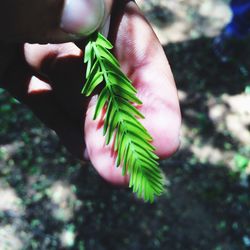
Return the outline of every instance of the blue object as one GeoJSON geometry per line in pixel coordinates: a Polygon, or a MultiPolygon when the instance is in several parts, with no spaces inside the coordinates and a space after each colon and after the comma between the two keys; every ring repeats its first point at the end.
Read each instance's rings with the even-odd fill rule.
{"type": "Polygon", "coordinates": [[[213,50],[216,56],[220,62],[225,63],[232,62],[239,59],[240,55],[245,52],[242,49],[248,41],[248,35],[250,39],[250,0],[231,0],[230,6],[233,15],[231,21],[225,26],[220,35],[215,38],[213,42],[213,50]]]}
{"type": "Polygon", "coordinates": [[[231,0],[231,4],[230,5],[233,15],[231,22],[226,26],[224,32],[229,36],[237,38],[243,38],[250,34],[250,0],[231,0]]]}

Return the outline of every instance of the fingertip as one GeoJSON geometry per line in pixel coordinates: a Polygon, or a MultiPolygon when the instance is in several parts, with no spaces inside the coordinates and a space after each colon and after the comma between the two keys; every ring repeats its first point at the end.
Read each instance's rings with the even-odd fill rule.
{"type": "Polygon", "coordinates": [[[90,34],[96,30],[101,24],[104,18],[105,11],[104,2],[103,0],[66,0],[64,6],[62,13],[60,26],[63,31],[71,35],[75,35],[80,37],[82,36],[86,36],[90,34]]]}
{"type": "Polygon", "coordinates": [[[164,159],[169,157],[171,156],[179,149],[180,145],[180,133],[181,119],[177,112],[173,112],[172,110],[167,110],[165,111],[164,112],[166,114],[160,114],[163,113],[163,112],[159,112],[161,113],[157,115],[151,115],[149,120],[144,123],[146,123],[145,125],[149,130],[153,138],[153,145],[154,145],[156,149],[155,153],[161,158],[159,159],[164,159]],[[154,118],[157,122],[153,122],[154,118]]]}

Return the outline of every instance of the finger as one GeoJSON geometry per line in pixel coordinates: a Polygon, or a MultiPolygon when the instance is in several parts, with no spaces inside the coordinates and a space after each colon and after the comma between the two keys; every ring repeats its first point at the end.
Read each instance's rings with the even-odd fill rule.
{"type": "MultiPolygon", "coordinates": [[[[162,158],[168,157],[176,151],[179,146],[180,112],[176,89],[173,77],[169,65],[162,48],[153,31],[140,12],[134,2],[130,1],[126,1],[124,8],[122,6],[125,1],[117,1],[115,6],[116,14],[111,23],[113,24],[118,23],[119,27],[111,26],[111,38],[115,46],[114,52],[121,63],[123,70],[131,79],[138,90],[138,94],[143,103],[141,111],[146,118],[141,121],[153,136],[153,143],[156,147],[156,153],[162,158]]],[[[102,126],[100,126],[100,119],[93,122],[93,110],[95,107],[96,101],[95,96],[91,101],[86,117],[85,128],[85,140],[90,159],[100,175],[109,181],[119,183],[124,183],[128,178],[121,176],[121,170],[115,168],[115,155],[113,151],[112,145],[105,146],[105,139],[102,133],[102,126]]]]}
{"type": "Polygon", "coordinates": [[[64,44],[55,45],[51,44],[44,45],[36,44],[25,44],[24,48],[24,52],[26,60],[31,67],[35,70],[39,72],[44,75],[49,75],[51,82],[53,90],[54,96],[58,103],[71,119],[73,119],[78,122],[82,120],[84,116],[84,111],[83,107],[85,107],[87,101],[80,92],[83,86],[84,78],[84,70],[83,55],[81,50],[73,43],[66,43],[64,44]]]}
{"type": "Polygon", "coordinates": [[[37,42],[41,43],[52,42],[62,42],[75,40],[88,35],[103,25],[112,5],[112,0],[30,0],[23,1],[19,0],[16,0],[14,1],[4,1],[1,3],[0,14],[0,40],[4,41],[27,42],[37,42]]]}
{"type": "Polygon", "coordinates": [[[56,100],[49,81],[34,75],[21,61],[16,61],[7,71],[3,80],[4,86],[12,95],[22,102],[26,104],[41,121],[56,132],[62,142],[70,152],[82,160],[86,154],[82,128],[83,124],[75,121],[65,113],[56,100]]]}
{"type": "MultiPolygon", "coordinates": [[[[72,43],[65,43],[67,44],[55,45],[50,44],[46,45],[30,44],[25,44],[25,56],[28,63],[33,69],[49,76],[51,80],[51,85],[54,91],[55,98],[67,115],[76,120],[78,116],[81,121],[85,121],[86,111],[83,107],[87,107],[88,100],[81,95],[81,88],[83,87],[85,71],[84,70],[82,51],[77,46],[72,43]]],[[[128,177],[123,177],[119,168],[114,168],[114,164],[110,162],[110,158],[106,157],[104,153],[104,145],[102,130],[97,130],[93,129],[90,133],[97,139],[93,139],[94,143],[101,145],[100,155],[98,167],[102,163],[103,168],[99,173],[109,181],[115,184],[127,184],[128,180],[128,177]]],[[[107,154],[114,153],[107,148],[107,154]]],[[[88,113],[91,112],[89,108],[88,113]]],[[[99,155],[99,152],[95,153],[99,155]]]]}
{"type": "Polygon", "coordinates": [[[141,121],[146,127],[152,135],[154,139],[153,143],[156,147],[156,153],[162,158],[167,157],[175,152],[179,146],[179,138],[181,117],[177,91],[171,69],[168,62],[162,47],[151,27],[147,22],[134,2],[129,2],[123,10],[119,8],[121,12],[117,14],[116,19],[122,16],[119,28],[117,33],[113,33],[111,38],[115,46],[115,53],[119,60],[125,73],[129,75],[134,85],[138,91],[138,97],[144,102],[140,109],[145,116],[147,118],[141,121]]]}

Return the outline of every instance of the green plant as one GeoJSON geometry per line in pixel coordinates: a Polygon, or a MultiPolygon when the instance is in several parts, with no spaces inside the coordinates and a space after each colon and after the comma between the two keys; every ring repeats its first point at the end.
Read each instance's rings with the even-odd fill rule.
{"type": "Polygon", "coordinates": [[[99,94],[93,119],[96,119],[100,114],[101,110],[105,110],[103,133],[106,138],[106,145],[114,139],[114,149],[117,153],[116,166],[122,166],[122,174],[130,174],[130,182],[129,186],[133,188],[133,192],[137,193],[138,197],[142,197],[146,201],[153,202],[155,196],[161,195],[164,190],[164,176],[159,167],[157,161],[158,157],[154,153],[155,148],[150,144],[152,138],[137,118],[145,118],[132,104],[142,105],[142,102],[136,96],[137,90],[132,86],[131,82],[121,70],[119,63],[109,50],[113,48],[112,44],[103,36],[99,33],[90,36],[88,43],[85,49],[85,55],[84,62],[87,63],[86,76],[86,81],[82,91],[83,95],[90,96],[97,86],[103,86],[99,94]]]}

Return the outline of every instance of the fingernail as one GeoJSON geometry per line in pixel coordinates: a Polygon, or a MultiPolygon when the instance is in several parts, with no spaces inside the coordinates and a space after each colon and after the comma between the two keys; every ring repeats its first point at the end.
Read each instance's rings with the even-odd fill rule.
{"type": "Polygon", "coordinates": [[[64,8],[62,14],[60,28],[68,33],[73,34],[80,36],[86,36],[90,34],[96,30],[101,24],[104,17],[104,0],[65,0],[64,8]]]}

